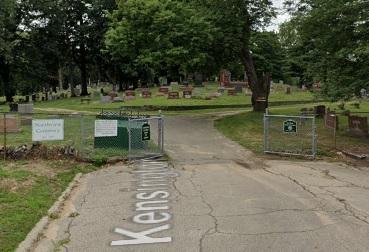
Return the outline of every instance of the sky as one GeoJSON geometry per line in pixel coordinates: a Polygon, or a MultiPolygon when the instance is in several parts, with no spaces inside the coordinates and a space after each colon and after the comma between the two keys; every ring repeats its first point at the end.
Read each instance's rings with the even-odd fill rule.
{"type": "Polygon", "coordinates": [[[283,4],[284,0],[273,0],[274,5],[277,9],[278,7],[278,15],[276,19],[271,22],[273,22],[271,26],[267,29],[270,30],[277,30],[279,25],[280,24],[289,19],[289,15],[283,11],[283,4]]]}

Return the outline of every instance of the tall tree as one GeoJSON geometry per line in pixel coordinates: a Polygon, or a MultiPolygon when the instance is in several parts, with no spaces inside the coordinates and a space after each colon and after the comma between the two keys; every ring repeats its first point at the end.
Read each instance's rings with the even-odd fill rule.
{"type": "Polygon", "coordinates": [[[297,45],[305,49],[305,56],[304,60],[307,67],[304,74],[322,83],[323,87],[323,93],[332,100],[347,99],[360,92],[360,89],[368,87],[368,81],[367,74],[369,71],[369,66],[367,63],[369,60],[369,4],[367,1],[357,0],[348,1],[344,0],[300,0],[297,5],[293,5],[294,22],[295,22],[294,32],[297,39],[297,45]]]}
{"type": "Polygon", "coordinates": [[[106,44],[107,50],[111,53],[113,60],[120,63],[121,70],[127,75],[135,76],[143,81],[148,81],[154,77],[153,75],[168,75],[173,78],[178,78],[178,73],[190,73],[198,70],[204,67],[209,59],[207,48],[212,45],[213,35],[216,31],[210,22],[205,19],[190,3],[177,1],[165,0],[120,0],[118,3],[118,9],[111,14],[111,24],[106,36],[106,44]]]}
{"type": "Polygon", "coordinates": [[[217,35],[217,44],[223,46],[218,55],[223,59],[236,61],[240,60],[243,64],[247,73],[249,82],[252,92],[252,103],[255,111],[264,111],[267,106],[267,100],[269,92],[269,83],[266,83],[267,79],[262,76],[258,76],[255,66],[251,47],[252,37],[255,32],[259,31],[265,27],[275,15],[275,11],[271,0],[230,0],[226,1],[222,0],[195,0],[210,11],[210,14],[213,18],[213,22],[220,31],[217,35]]]}
{"type": "Polygon", "coordinates": [[[2,0],[0,3],[0,69],[0,78],[1,92],[6,96],[6,101],[11,102],[13,101],[13,97],[16,93],[16,89],[12,80],[12,69],[15,59],[13,54],[18,42],[17,28],[20,21],[17,1],[13,0],[2,0]]]}

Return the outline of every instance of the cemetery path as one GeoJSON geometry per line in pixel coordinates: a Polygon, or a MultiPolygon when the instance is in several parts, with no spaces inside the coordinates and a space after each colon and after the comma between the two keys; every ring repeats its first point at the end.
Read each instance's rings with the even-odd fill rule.
{"type": "Polygon", "coordinates": [[[158,169],[158,164],[140,162],[130,166],[118,165],[84,176],[66,204],[60,218],[50,225],[45,233],[46,239],[42,239],[34,251],[50,251],[50,247],[68,251],[207,252],[286,251],[369,251],[369,187],[368,183],[369,171],[364,169],[360,170],[338,163],[263,160],[226,138],[214,129],[212,116],[180,116],[166,118],[166,149],[170,157],[170,167],[163,166],[157,176],[163,188],[155,194],[141,194],[150,183],[147,179],[142,183],[142,176],[151,169],[158,169]],[[140,207],[143,199],[153,199],[144,212],[140,207]],[[151,216],[150,207],[156,208],[151,216]],[[180,175],[175,178],[173,171],[180,175]]]}

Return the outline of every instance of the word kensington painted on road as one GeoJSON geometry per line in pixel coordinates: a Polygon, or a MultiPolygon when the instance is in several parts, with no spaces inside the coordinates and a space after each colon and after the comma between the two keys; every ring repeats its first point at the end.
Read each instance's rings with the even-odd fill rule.
{"type": "Polygon", "coordinates": [[[136,232],[130,231],[125,229],[119,228],[114,229],[114,232],[123,236],[128,239],[119,240],[111,242],[111,246],[120,246],[146,244],[167,243],[172,242],[172,237],[168,236],[154,238],[150,235],[160,236],[160,233],[171,228],[169,222],[172,217],[168,211],[169,209],[168,203],[169,203],[170,194],[169,190],[173,181],[178,175],[178,174],[171,171],[167,162],[163,162],[148,160],[143,160],[134,172],[137,179],[137,192],[136,196],[137,202],[135,205],[135,210],[137,214],[133,217],[133,222],[137,224],[149,225],[151,228],[136,232]],[[152,227],[152,225],[156,225],[156,227],[152,227]]]}

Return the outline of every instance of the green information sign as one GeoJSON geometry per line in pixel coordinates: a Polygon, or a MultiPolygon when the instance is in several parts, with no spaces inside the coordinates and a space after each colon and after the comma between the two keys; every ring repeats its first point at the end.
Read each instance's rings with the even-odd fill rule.
{"type": "Polygon", "coordinates": [[[147,123],[146,123],[142,125],[142,141],[149,141],[151,138],[151,129],[149,124],[147,123]]]}
{"type": "Polygon", "coordinates": [[[283,129],[284,133],[297,133],[297,122],[291,119],[290,119],[286,121],[285,121],[283,125],[283,129]]]}

